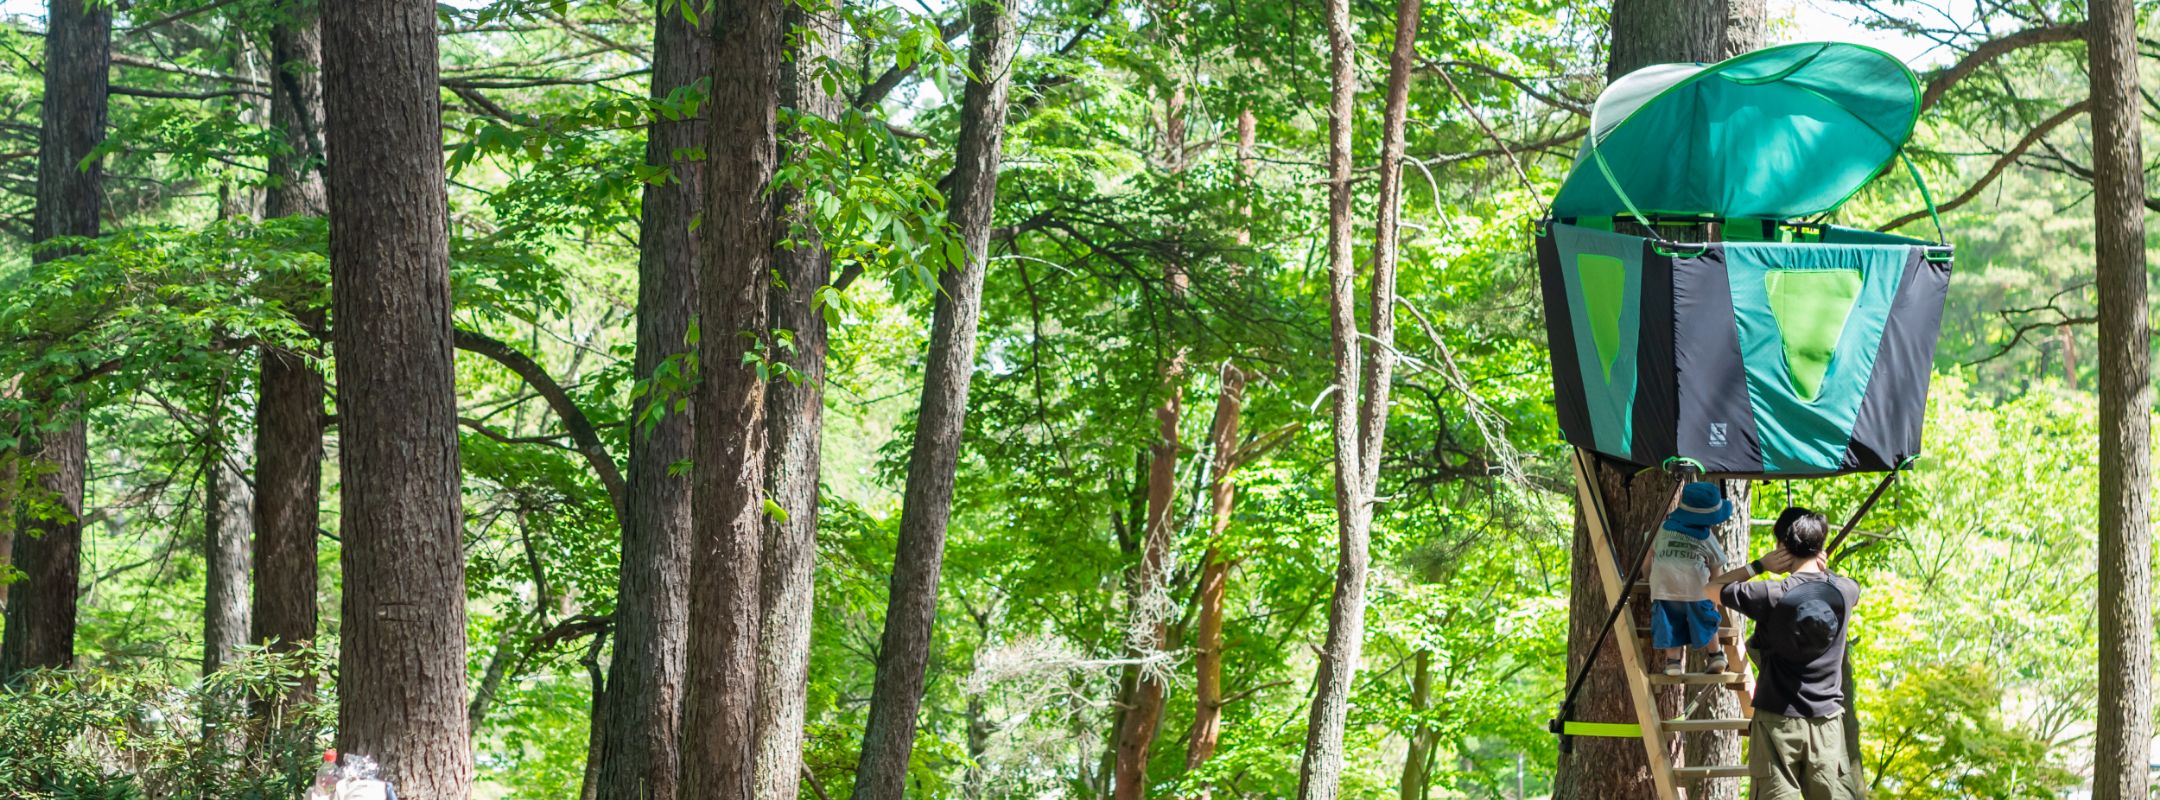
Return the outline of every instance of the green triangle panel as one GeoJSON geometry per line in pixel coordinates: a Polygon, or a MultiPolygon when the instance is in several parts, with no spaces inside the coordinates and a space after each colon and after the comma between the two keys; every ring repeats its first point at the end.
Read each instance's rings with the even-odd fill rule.
{"type": "Polygon", "coordinates": [[[1852,269],[1825,269],[1821,270],[1774,270],[1763,276],[1768,301],[1781,342],[1789,377],[1800,398],[1810,402],[1815,400],[1863,283],[1861,271],[1852,269]]]}
{"type": "Polygon", "coordinates": [[[1577,273],[1594,344],[1606,383],[1611,382],[1614,365],[1620,351],[1622,302],[1626,289],[1627,274],[1625,265],[1620,259],[1610,256],[1584,253],[1576,256],[1577,273]]]}

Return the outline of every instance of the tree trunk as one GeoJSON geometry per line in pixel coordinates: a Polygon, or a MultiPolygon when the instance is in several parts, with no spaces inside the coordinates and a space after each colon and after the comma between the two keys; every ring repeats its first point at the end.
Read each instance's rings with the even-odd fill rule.
{"type": "MultiPolygon", "coordinates": [[[[1712,62],[1760,47],[1766,18],[1763,0],[1617,0],[1612,13],[1612,42],[1607,74],[1610,81],[1649,64],[1692,61],[1712,62]]],[[[1580,669],[1594,669],[1583,690],[1574,719],[1607,722],[1630,722],[1636,719],[1616,650],[1609,641],[1594,665],[1581,664],[1610,611],[1583,522],[1582,509],[1578,509],[1573,551],[1568,654],[1571,679],[1580,669]]],[[[1654,793],[1640,740],[1581,737],[1573,740],[1574,753],[1561,755],[1555,781],[1554,799],[1631,796],[1654,793]]],[[[1600,462],[1596,473],[1618,553],[1630,553],[1660,524],[1671,496],[1672,484],[1663,474],[1634,477],[1600,462]]],[[[1739,732],[1721,731],[1686,734],[1685,763],[1739,763],[1739,732]]],[[[1719,529],[1720,541],[1734,558],[1743,558],[1749,548],[1745,482],[1729,481],[1725,489],[1736,503],[1736,519],[1719,529]]],[[[1741,716],[1737,696],[1723,692],[1706,699],[1704,714],[1728,718],[1741,716]]],[[[1697,796],[1725,800],[1737,795],[1736,779],[1705,780],[1697,796]]],[[[1679,690],[1660,691],[1660,705],[1669,716],[1679,713],[1679,690]]]]}
{"type": "Polygon", "coordinates": [[[898,800],[902,797],[932,643],[940,572],[975,353],[975,342],[1008,101],[1016,33],[1010,9],[999,3],[977,2],[971,5],[973,28],[968,81],[964,92],[949,219],[962,239],[964,260],[942,271],[934,308],[930,351],[905,486],[898,543],[878,664],[853,797],[857,800],[898,800]]]}
{"type": "MultiPolygon", "coordinates": [[[[318,539],[325,388],[322,377],[302,353],[267,347],[261,352],[255,424],[255,491],[251,621],[253,641],[282,651],[317,637],[318,539]]],[[[320,216],[328,212],[322,175],[322,47],[317,10],[312,2],[293,0],[282,5],[272,30],[271,119],[280,132],[283,146],[270,157],[271,184],[266,191],[265,213],[267,217],[320,216]]],[[[294,313],[306,329],[320,337],[325,322],[322,308],[302,305],[294,313]]],[[[308,674],[285,696],[287,702],[313,696],[314,678],[308,674]]],[[[316,287],[290,287],[295,297],[316,296],[316,287]]],[[[267,704],[258,708],[259,716],[283,716],[267,704]]]]}
{"type": "MultiPolygon", "coordinates": [[[[11,564],[17,521],[14,506],[14,501],[20,479],[18,466],[20,454],[14,447],[0,451],[0,574],[6,574],[11,564]]],[[[7,606],[8,582],[0,582],[0,624],[4,624],[4,614],[7,606]]],[[[11,424],[0,420],[0,430],[8,430],[11,436],[14,431],[11,424]]],[[[4,680],[5,674],[0,672],[0,680],[4,680]]]]}
{"type": "MultiPolygon", "coordinates": [[[[1593,722],[1634,723],[1636,716],[1616,640],[1608,641],[1592,665],[1582,663],[1592,644],[1598,639],[1610,610],[1592,550],[1583,511],[1578,508],[1574,532],[1568,648],[1568,676],[1571,681],[1584,669],[1591,669],[1571,719],[1593,722]]],[[[1553,800],[1599,800],[1616,797],[1652,797],[1656,793],[1640,738],[1575,737],[1572,752],[1560,754],[1553,800]]],[[[1624,559],[1638,551],[1644,541],[1660,525],[1673,494],[1673,480],[1661,471],[1643,472],[1599,461],[1594,470],[1605,505],[1615,558],[1624,559]]],[[[1666,718],[1677,716],[1680,706],[1670,692],[1660,694],[1661,714],[1666,718]]],[[[1636,624],[1642,609],[1635,609],[1617,624],[1636,624]]]]}
{"type": "Polygon", "coordinates": [[[446,187],[442,156],[435,5],[423,0],[340,0],[323,7],[324,95],[327,120],[334,340],[339,396],[343,600],[341,612],[338,750],[373,756],[408,800],[461,800],[469,794],[473,768],[467,728],[465,583],[448,259],[446,187]]]}
{"type": "MultiPolygon", "coordinates": [[[[1734,517],[1715,527],[1714,534],[1727,555],[1729,568],[1745,563],[1750,559],[1751,535],[1750,509],[1751,483],[1743,480],[1722,481],[1726,497],[1734,503],[1734,517]]],[[[1707,766],[1744,764],[1741,731],[1706,731],[1682,734],[1685,765],[1707,766]]],[[[1738,719],[1748,715],[1749,711],[1741,706],[1739,694],[1727,686],[1708,686],[1691,690],[1706,693],[1696,714],[1699,718],[1738,719]]],[[[1710,778],[1701,780],[1689,794],[1689,800],[1739,800],[1741,780],[1737,778],[1710,778]]],[[[1740,658],[1730,660],[1727,669],[1734,672],[1748,670],[1744,647],[1734,648],[1740,658]]],[[[1725,625],[1738,627],[1744,624],[1738,614],[1728,609],[1720,609],[1725,625]]],[[[1693,672],[1706,671],[1700,654],[1688,655],[1693,672]]],[[[1684,695],[1684,691],[1673,689],[1669,694],[1684,695]]],[[[1848,696],[1853,691],[1847,683],[1848,696]]]]}
{"type": "MultiPolygon", "coordinates": [[[[112,6],[90,0],[50,0],[45,38],[44,97],[39,141],[37,194],[33,216],[33,242],[65,236],[98,236],[102,209],[102,160],[86,160],[105,137],[112,6]]],[[[54,429],[24,432],[37,443],[24,449],[39,493],[61,513],[24,520],[11,558],[25,577],[9,598],[4,635],[0,633],[0,681],[8,681],[24,669],[72,667],[87,452],[87,427],[79,417],[54,429]]],[[[69,253],[43,249],[32,253],[32,261],[42,263],[69,253]]],[[[87,410],[64,403],[59,418],[77,416],[87,410]]]]}
{"type": "MultiPolygon", "coordinates": [[[[1724,44],[1728,25],[1727,0],[1614,0],[1610,18],[1611,46],[1606,74],[1609,83],[1646,65],[1695,61],[1712,62],[1725,57],[1724,44]]],[[[1743,3],[1757,0],[1736,0],[1743,3]]]]}
{"type": "Polygon", "coordinates": [[[701,379],[695,393],[694,525],[689,596],[688,681],[684,708],[681,794],[689,800],[742,800],[753,797],[757,747],[754,711],[758,682],[761,564],[766,436],[764,362],[754,368],[749,359],[776,360],[783,351],[769,345],[767,298],[779,230],[767,192],[776,168],[775,125],[781,67],[783,3],[772,0],[722,0],[713,12],[715,41],[707,142],[708,170],[700,240],[699,310],[701,379]]]}
{"type": "MultiPolygon", "coordinates": [[[[1428,794],[1429,764],[1438,737],[1421,722],[1414,723],[1408,739],[1405,759],[1400,781],[1400,800],[1423,800],[1428,794]]],[[[1420,649],[1414,657],[1410,705],[1413,712],[1421,715],[1430,707],[1431,685],[1431,652],[1420,649]]]]}
{"type": "Polygon", "coordinates": [[[216,672],[225,662],[235,657],[247,642],[250,631],[248,579],[252,559],[250,555],[252,491],[235,462],[232,432],[223,425],[224,415],[221,409],[214,411],[204,458],[204,554],[206,565],[202,672],[206,675],[216,672]]]}
{"type": "Polygon", "coordinates": [[[2095,0],[2088,27],[2092,107],[2096,277],[2098,295],[2099,401],[2099,691],[2094,784],[2095,800],[2140,800],[2148,795],[2152,727],[2150,677],[2152,636],[2149,493],[2150,489],[2150,417],[2153,403],[2144,215],[2145,179],[2142,171],[2140,98],[2135,4],[2123,0],[2095,0]]]}
{"type": "MultiPolygon", "coordinates": [[[[696,409],[672,410],[666,391],[643,394],[633,408],[618,595],[614,617],[615,641],[602,708],[600,800],[676,800],[681,769],[679,744],[685,683],[693,507],[691,478],[671,473],[674,465],[692,459],[696,409]]],[[[657,119],[649,130],[646,161],[671,168],[673,181],[645,186],[642,208],[635,369],[638,381],[652,381],[665,362],[688,351],[685,341],[698,305],[699,234],[692,224],[702,206],[709,164],[702,160],[674,160],[674,153],[707,145],[710,124],[702,114],[677,120],[657,119]]],[[[694,25],[679,12],[656,15],[651,96],[662,97],[711,76],[714,61],[709,14],[694,25]]]]}
{"type": "MultiPolygon", "coordinates": [[[[1146,525],[1140,563],[1134,575],[1134,612],[1128,637],[1139,634],[1143,646],[1130,648],[1134,657],[1143,658],[1166,652],[1170,647],[1172,604],[1168,596],[1168,566],[1175,525],[1176,487],[1185,349],[1172,333],[1170,360],[1162,367],[1163,399],[1154,411],[1157,433],[1150,447],[1146,525]]],[[[1138,800],[1146,796],[1147,766],[1167,700],[1166,669],[1142,669],[1129,710],[1117,731],[1112,795],[1120,800],[1138,800]]],[[[1186,129],[1182,50],[1175,3],[1156,3],[1152,11],[1159,26],[1167,30],[1167,61],[1171,66],[1163,120],[1163,164],[1174,182],[1185,169],[1186,129]]],[[[1166,328],[1175,333],[1190,281],[1178,254],[1173,253],[1163,263],[1171,317],[1166,328]]]]}
{"type": "MultiPolygon", "coordinates": [[[[758,659],[756,796],[761,800],[796,800],[802,783],[805,710],[814,604],[814,575],[827,336],[824,314],[815,304],[816,293],[830,282],[830,258],[817,238],[814,214],[799,192],[784,188],[775,192],[775,210],[808,239],[776,253],[776,289],[770,298],[771,328],[792,333],[794,348],[780,353],[797,374],[797,380],[773,380],[766,385],[768,449],[766,456],[767,495],[786,513],[766,520],[760,595],[762,612],[758,659]]],[[[815,67],[838,52],[841,30],[836,12],[822,5],[814,12],[790,3],[784,23],[796,48],[783,67],[780,104],[803,116],[832,119],[842,111],[839,100],[825,92],[815,67]]],[[[809,146],[806,136],[792,136],[784,143],[791,148],[809,146]]]]}
{"type": "MultiPolygon", "coordinates": [[[[1210,544],[1203,557],[1198,589],[1200,606],[1196,621],[1195,660],[1194,721],[1187,749],[1186,770],[1196,769],[1214,755],[1221,736],[1223,648],[1223,628],[1227,582],[1234,559],[1222,553],[1221,540],[1229,526],[1235,497],[1234,471],[1240,466],[1237,453],[1240,417],[1244,400],[1245,374],[1232,364],[1225,366],[1209,437],[1212,456],[1209,486],[1210,504],[1210,544]]],[[[1207,798],[1206,791],[1196,796],[1207,798]]]]}
{"type": "Polygon", "coordinates": [[[1347,0],[1329,0],[1328,15],[1333,92],[1330,128],[1330,192],[1329,261],[1332,358],[1334,362],[1333,426],[1338,547],[1338,564],[1325,644],[1320,660],[1300,771],[1299,800],[1332,800],[1339,794],[1349,699],[1361,657],[1370,525],[1387,420],[1393,361],[1393,310],[1405,120],[1420,12],[1420,0],[1398,0],[1384,114],[1379,194],[1369,307],[1372,343],[1369,355],[1361,359],[1362,342],[1354,312],[1355,270],[1351,244],[1353,115],[1356,90],[1354,39],[1347,0]]]}

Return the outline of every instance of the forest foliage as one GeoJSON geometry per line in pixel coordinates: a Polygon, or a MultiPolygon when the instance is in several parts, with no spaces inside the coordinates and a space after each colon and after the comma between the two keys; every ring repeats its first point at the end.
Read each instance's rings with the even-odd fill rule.
{"type": "MultiPolygon", "coordinates": [[[[1138,675],[1165,677],[1169,698],[1146,775],[1156,796],[1290,797],[1335,568],[1325,248],[1326,47],[1316,4],[1035,0],[1012,5],[1021,33],[974,374],[909,790],[917,797],[1107,797],[1118,719],[1138,675]],[[1220,747],[1189,767],[1198,584],[1210,552],[1226,564],[1220,747]],[[1157,406],[1178,395],[1173,555],[1158,597],[1135,596],[1157,406]],[[1230,368],[1245,387],[1234,513],[1219,534],[1211,527],[1209,429],[1230,368]],[[1146,639],[1153,621],[1174,632],[1166,650],[1146,639]],[[1240,154],[1240,115],[1250,115],[1255,146],[1240,154]]],[[[269,159],[287,145],[265,118],[269,30],[284,5],[266,0],[142,0],[117,7],[103,237],[45,243],[72,254],[33,265],[30,241],[44,18],[10,3],[0,42],[0,377],[0,452],[84,416],[91,438],[76,669],[34,676],[0,702],[0,795],[36,797],[291,797],[335,724],[340,536],[335,426],[324,463],[319,642],[295,653],[255,649],[204,677],[205,473],[226,457],[245,475],[259,353],[288,350],[335,374],[300,311],[326,303],[328,230],[320,218],[259,219],[269,159]],[[269,720],[245,709],[319,676],[320,692],[269,720]]],[[[1345,796],[1538,797],[1552,789],[1556,741],[1545,729],[1565,679],[1571,514],[1567,452],[1556,427],[1528,231],[1571,161],[1604,72],[1607,3],[1505,0],[1425,8],[1411,93],[1394,393],[1374,526],[1365,654],[1352,694],[1345,796]]],[[[2085,92],[2082,44],[2053,40],[2002,54],[1951,84],[1925,118],[1914,151],[1939,200],[1975,192],[1943,215],[1959,253],[1929,407],[1926,455],[1861,526],[1871,537],[1839,566],[1866,587],[1853,632],[1867,775],[1881,798],[2057,797],[2089,775],[2095,688],[2095,440],[2089,148],[2082,115],[2018,144],[2085,92]]],[[[823,246],[839,279],[815,295],[830,328],[804,760],[806,786],[834,798],[850,791],[872,688],[938,277],[962,247],[946,213],[969,42],[956,4],[841,3],[831,56],[803,67],[845,108],[829,118],[782,110],[786,154],[773,184],[802,198],[783,247],[823,246]]],[[[648,87],[654,15],[697,15],[683,2],[501,0],[438,6],[454,325],[526,355],[562,387],[617,465],[637,428],[686,410],[701,365],[679,357],[643,381],[633,372],[642,193],[675,178],[644,151],[648,126],[700,114],[705,86],[648,87]]],[[[473,740],[482,797],[577,798],[584,787],[624,535],[613,490],[527,375],[464,351],[456,358],[473,740]]],[[[1941,42],[1917,65],[1927,80],[1992,38],[2082,14],[2073,4],[1980,2],[1967,19],[1914,4],[1840,6],[1880,28],[1941,42]]],[[[1392,9],[1357,4],[1358,161],[1374,160],[1392,9]]],[[[1773,517],[1788,499],[1842,517],[1874,484],[1854,477],[1755,487],[1755,518],[1773,517]]],[[[1917,186],[1893,172],[1839,213],[1840,223],[1871,227],[1923,208],[1917,186]]],[[[790,331],[775,330],[757,368],[763,381],[800,381],[790,331]]],[[[4,488],[21,520],[59,515],[26,469],[4,488]]],[[[1377,188],[1361,177],[1354,211],[1364,260],[1377,188]]]]}

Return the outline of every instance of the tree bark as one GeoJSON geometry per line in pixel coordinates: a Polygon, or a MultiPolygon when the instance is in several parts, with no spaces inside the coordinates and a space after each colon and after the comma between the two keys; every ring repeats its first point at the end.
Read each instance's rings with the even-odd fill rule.
{"type": "MultiPolygon", "coordinates": [[[[267,347],[261,352],[255,418],[255,483],[251,640],[284,651],[317,637],[318,540],[325,388],[322,376],[302,353],[267,347]]],[[[272,182],[266,192],[265,213],[267,217],[322,216],[329,211],[322,176],[323,152],[322,43],[317,10],[312,2],[293,0],[280,5],[278,22],[272,27],[271,119],[281,134],[282,146],[269,157],[272,182]]],[[[325,321],[322,308],[305,304],[293,312],[304,328],[320,337],[325,321]]],[[[286,694],[287,702],[313,696],[312,674],[286,694]]],[[[315,297],[318,287],[290,287],[294,297],[315,297]]],[[[257,714],[273,717],[276,709],[261,707],[257,714]]]]}
{"type": "MultiPolygon", "coordinates": [[[[1437,741],[1437,735],[1420,722],[1413,725],[1408,740],[1405,759],[1400,781],[1400,800],[1423,800],[1428,794],[1430,759],[1437,741]]],[[[1410,705],[1413,712],[1421,714],[1429,708],[1431,693],[1431,652],[1420,649],[1414,657],[1410,705]]]]}
{"type": "Polygon", "coordinates": [[[467,727],[465,582],[448,259],[447,206],[440,120],[436,7],[425,0],[342,0],[323,7],[323,89],[327,122],[332,281],[339,396],[343,599],[341,613],[338,750],[374,756],[401,796],[413,800],[461,800],[469,795],[473,767],[467,727]]]}
{"type": "MultiPolygon", "coordinates": [[[[796,800],[802,782],[805,709],[814,603],[814,563],[819,505],[819,485],[827,331],[823,310],[815,306],[816,293],[830,282],[830,258],[817,237],[814,213],[798,191],[783,189],[775,192],[775,210],[808,239],[776,253],[776,286],[769,303],[773,330],[791,332],[794,347],[780,354],[796,373],[796,380],[772,380],[766,387],[768,449],[765,474],[768,495],[785,513],[766,520],[760,593],[762,613],[758,659],[756,796],[761,800],[796,800]]],[[[780,104],[803,116],[832,120],[843,110],[839,100],[825,92],[816,67],[837,53],[842,29],[835,10],[821,5],[815,12],[790,3],[785,22],[796,48],[783,67],[780,104]]],[[[811,146],[806,136],[796,135],[784,141],[789,149],[811,146]]]]}
{"type": "MultiPolygon", "coordinates": [[[[1608,641],[1593,664],[1583,664],[1590,647],[1600,634],[1610,610],[1594,558],[1583,510],[1578,509],[1574,529],[1568,648],[1568,679],[1590,669],[1572,720],[1631,723],[1637,718],[1615,641],[1608,641]]],[[[1560,754],[1553,800],[1599,800],[1616,797],[1653,797],[1655,791],[1641,740],[1628,738],[1574,737],[1573,752],[1560,754]]],[[[1604,500],[1615,553],[1632,555],[1661,523],[1674,490],[1672,479],[1658,471],[1640,473],[1600,461],[1594,471],[1604,500]]],[[[1677,717],[1680,707],[1671,692],[1659,695],[1663,718],[1677,717]]],[[[1617,624],[1635,624],[1640,614],[1622,620],[1617,624]]]]}
{"type": "MultiPolygon", "coordinates": [[[[1169,296],[1170,359],[1161,367],[1163,398],[1154,411],[1157,431],[1150,448],[1146,519],[1140,563],[1133,575],[1134,614],[1129,624],[1145,636],[1145,647],[1132,648],[1134,657],[1143,658],[1167,651],[1171,645],[1171,603],[1167,595],[1169,558],[1174,536],[1177,470],[1185,352],[1184,343],[1176,340],[1179,314],[1190,284],[1179,254],[1173,253],[1164,262],[1164,277],[1169,296]]],[[[1117,731],[1112,795],[1119,800],[1138,800],[1146,796],[1147,766],[1167,700],[1166,669],[1142,669],[1128,711],[1117,731]]],[[[1171,65],[1163,118],[1163,165],[1173,181],[1178,180],[1185,167],[1186,136],[1184,70],[1177,4],[1165,1],[1152,8],[1158,25],[1167,31],[1166,61],[1171,65]]]]}
{"type": "Polygon", "coordinates": [[[1727,26],[1726,0],[1615,0],[1610,15],[1610,50],[1606,74],[1609,83],[1643,67],[1656,64],[1695,61],[1711,62],[1723,58],[1727,26]]]}
{"type": "MultiPolygon", "coordinates": [[[[59,512],[23,519],[12,557],[25,579],[10,594],[4,634],[0,634],[0,681],[8,681],[24,669],[73,667],[88,429],[79,416],[86,410],[61,402],[56,428],[25,431],[37,443],[24,449],[40,496],[59,512]]],[[[89,0],[50,0],[48,7],[36,201],[33,216],[33,242],[66,236],[98,236],[102,209],[102,159],[85,161],[103,140],[106,127],[111,5],[89,0]]],[[[39,264],[71,253],[42,249],[31,256],[39,264]]]]}
{"type": "Polygon", "coordinates": [[[734,800],[753,797],[756,759],[755,701],[757,693],[765,457],[764,379],[745,358],[777,358],[767,327],[767,299],[778,231],[768,190],[776,169],[775,125],[781,63],[783,3],[776,0],[722,0],[713,11],[715,39],[707,152],[709,163],[700,242],[699,309],[701,379],[695,393],[694,522],[688,646],[689,674],[683,720],[682,796],[691,800],[734,800]]]}
{"type": "MultiPolygon", "coordinates": [[[[1220,739],[1223,702],[1222,675],[1224,662],[1223,633],[1227,580],[1235,559],[1224,555],[1220,541],[1230,525],[1235,496],[1233,476],[1239,466],[1237,448],[1246,377],[1235,365],[1225,365],[1209,437],[1211,450],[1210,501],[1210,543],[1203,556],[1198,590],[1200,606],[1196,620],[1194,718],[1185,764],[1187,770],[1196,769],[1214,755],[1220,739]]],[[[1202,791],[1197,796],[1205,799],[1209,793],[1202,791]]]]}
{"type": "Polygon", "coordinates": [[[984,1],[970,5],[973,26],[969,78],[964,92],[949,219],[963,241],[964,260],[942,271],[934,307],[930,352],[905,485],[898,543],[874,686],[853,797],[857,800],[898,800],[903,796],[936,615],[939,579],[974,359],[990,230],[1008,102],[1016,34],[1012,14],[1004,4],[984,1]]]}
{"type": "MultiPolygon", "coordinates": [[[[1743,480],[1722,481],[1726,497],[1735,505],[1735,515],[1715,528],[1714,533],[1728,557],[1728,566],[1737,566],[1748,561],[1752,544],[1750,515],[1751,483],[1743,480]]],[[[1683,765],[1706,766],[1744,764],[1741,731],[1706,731],[1683,734],[1683,765]]],[[[1707,692],[1696,715],[1701,718],[1737,719],[1749,714],[1740,702],[1740,695],[1730,687],[1712,686],[1696,690],[1707,692]]],[[[1707,778],[1690,790],[1689,800],[1740,800],[1740,782],[1739,778],[1707,778]]],[[[1736,647],[1740,658],[1729,660],[1727,671],[1742,672],[1748,669],[1744,647],[1736,647]]],[[[1736,628],[1744,624],[1738,614],[1728,609],[1720,609],[1725,624],[1736,628]]],[[[1693,672],[1705,672],[1701,656],[1692,652],[1688,657],[1693,672]]],[[[1685,696],[1678,687],[1668,690],[1669,695],[1685,696]]],[[[1851,752],[1855,768],[1859,762],[1856,750],[1851,752]]],[[[1847,694],[1851,695],[1852,687],[1847,683],[1847,694]]],[[[1856,716],[1848,718],[1856,725],[1856,716]]]]}
{"type": "MultiPolygon", "coordinates": [[[[679,745],[685,682],[693,507],[691,478],[670,473],[673,465],[692,459],[696,408],[673,412],[667,397],[648,392],[633,407],[614,645],[601,709],[605,718],[598,792],[601,800],[676,800],[681,769],[679,745]],[[654,410],[662,415],[654,422],[644,421],[654,410]]],[[[673,181],[645,187],[642,207],[635,373],[639,381],[651,381],[664,363],[688,351],[685,340],[698,307],[699,232],[691,226],[703,202],[709,165],[703,160],[674,160],[674,153],[707,145],[710,123],[703,115],[656,120],[650,130],[645,160],[671,168],[673,181]]],[[[694,24],[676,12],[655,16],[652,97],[663,97],[712,76],[714,57],[709,14],[694,24]]]]}
{"type": "MultiPolygon", "coordinates": [[[[17,521],[14,503],[19,484],[19,451],[14,448],[0,451],[0,575],[8,574],[12,564],[17,521]]],[[[7,604],[9,582],[0,582],[0,623],[4,623],[4,615],[7,604]]],[[[13,425],[0,421],[5,430],[13,431],[13,425]]],[[[4,673],[0,673],[0,680],[5,678],[4,673]]]]}
{"type": "Polygon", "coordinates": [[[1372,345],[1366,355],[1354,312],[1355,272],[1351,243],[1353,118],[1356,90],[1354,38],[1347,0],[1329,0],[1328,15],[1333,91],[1330,130],[1330,262],[1331,353],[1334,361],[1333,425],[1338,546],[1338,564],[1325,644],[1321,654],[1300,772],[1299,800],[1332,800],[1339,794],[1349,697],[1361,659],[1370,527],[1389,404],[1393,359],[1393,313],[1402,166],[1409,79],[1415,67],[1415,39],[1420,19],[1420,0],[1398,0],[1384,114],[1378,207],[1369,306],[1372,345]]]}
{"type": "Polygon", "coordinates": [[[248,578],[252,561],[250,552],[252,492],[240,470],[235,467],[233,433],[223,424],[224,416],[221,409],[214,411],[203,463],[204,489],[204,555],[206,566],[202,673],[206,675],[216,672],[225,662],[235,657],[247,642],[250,631],[248,578]]]}
{"type": "Polygon", "coordinates": [[[2099,690],[2094,785],[2095,800],[2132,800],[2148,797],[2151,729],[2151,646],[2150,416],[2153,404],[2144,212],[2145,184],[2142,156],[2136,8],[2124,0],[2095,0],[2087,22],[2092,104],[2096,285],[2098,293],[2099,433],[2099,690]]]}
{"type": "MultiPolygon", "coordinates": [[[[1609,81],[1650,64],[1692,61],[1711,62],[1756,49],[1764,38],[1765,4],[1760,0],[1617,0],[1611,16],[1611,52],[1607,73],[1609,81]]],[[[1571,677],[1586,668],[1594,670],[1583,689],[1575,718],[1594,721],[1632,721],[1635,715],[1616,651],[1609,643],[1592,666],[1582,663],[1610,611],[1579,508],[1573,548],[1568,655],[1571,677]]],[[[1561,755],[1555,781],[1554,799],[1649,795],[1653,790],[1642,745],[1638,740],[1583,737],[1574,739],[1574,753],[1561,755]]],[[[1673,485],[1664,475],[1633,477],[1614,467],[1600,463],[1596,474],[1618,552],[1629,553],[1662,521],[1673,485]]],[[[1686,734],[1685,764],[1739,764],[1739,732],[1719,731],[1686,734]]],[[[1749,547],[1745,482],[1729,481],[1725,491],[1736,502],[1736,519],[1719,528],[1720,541],[1734,557],[1743,557],[1749,547]]],[[[1705,799],[1728,800],[1738,794],[1736,779],[1705,780],[1696,791],[1705,799]]],[[[1724,693],[1706,699],[1704,714],[1732,718],[1742,715],[1735,695],[1724,693]]],[[[1670,717],[1680,711],[1678,690],[1660,691],[1660,705],[1670,717]]]]}

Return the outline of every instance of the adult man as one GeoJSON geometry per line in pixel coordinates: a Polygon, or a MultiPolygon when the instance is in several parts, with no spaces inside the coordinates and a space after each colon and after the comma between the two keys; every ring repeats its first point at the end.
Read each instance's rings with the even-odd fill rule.
{"type": "Polygon", "coordinates": [[[1754,631],[1747,642],[1758,672],[1750,737],[1751,800],[1853,800],[1859,796],[1844,740],[1842,664],[1847,644],[1847,624],[1860,596],[1856,582],[1828,571],[1824,548],[1829,529],[1823,515],[1794,506],[1781,513],[1773,531],[1779,547],[1748,565],[1722,574],[1707,588],[1707,597],[1754,620],[1754,631]],[[1789,574],[1782,580],[1748,581],[1761,573],[1789,574]]]}

